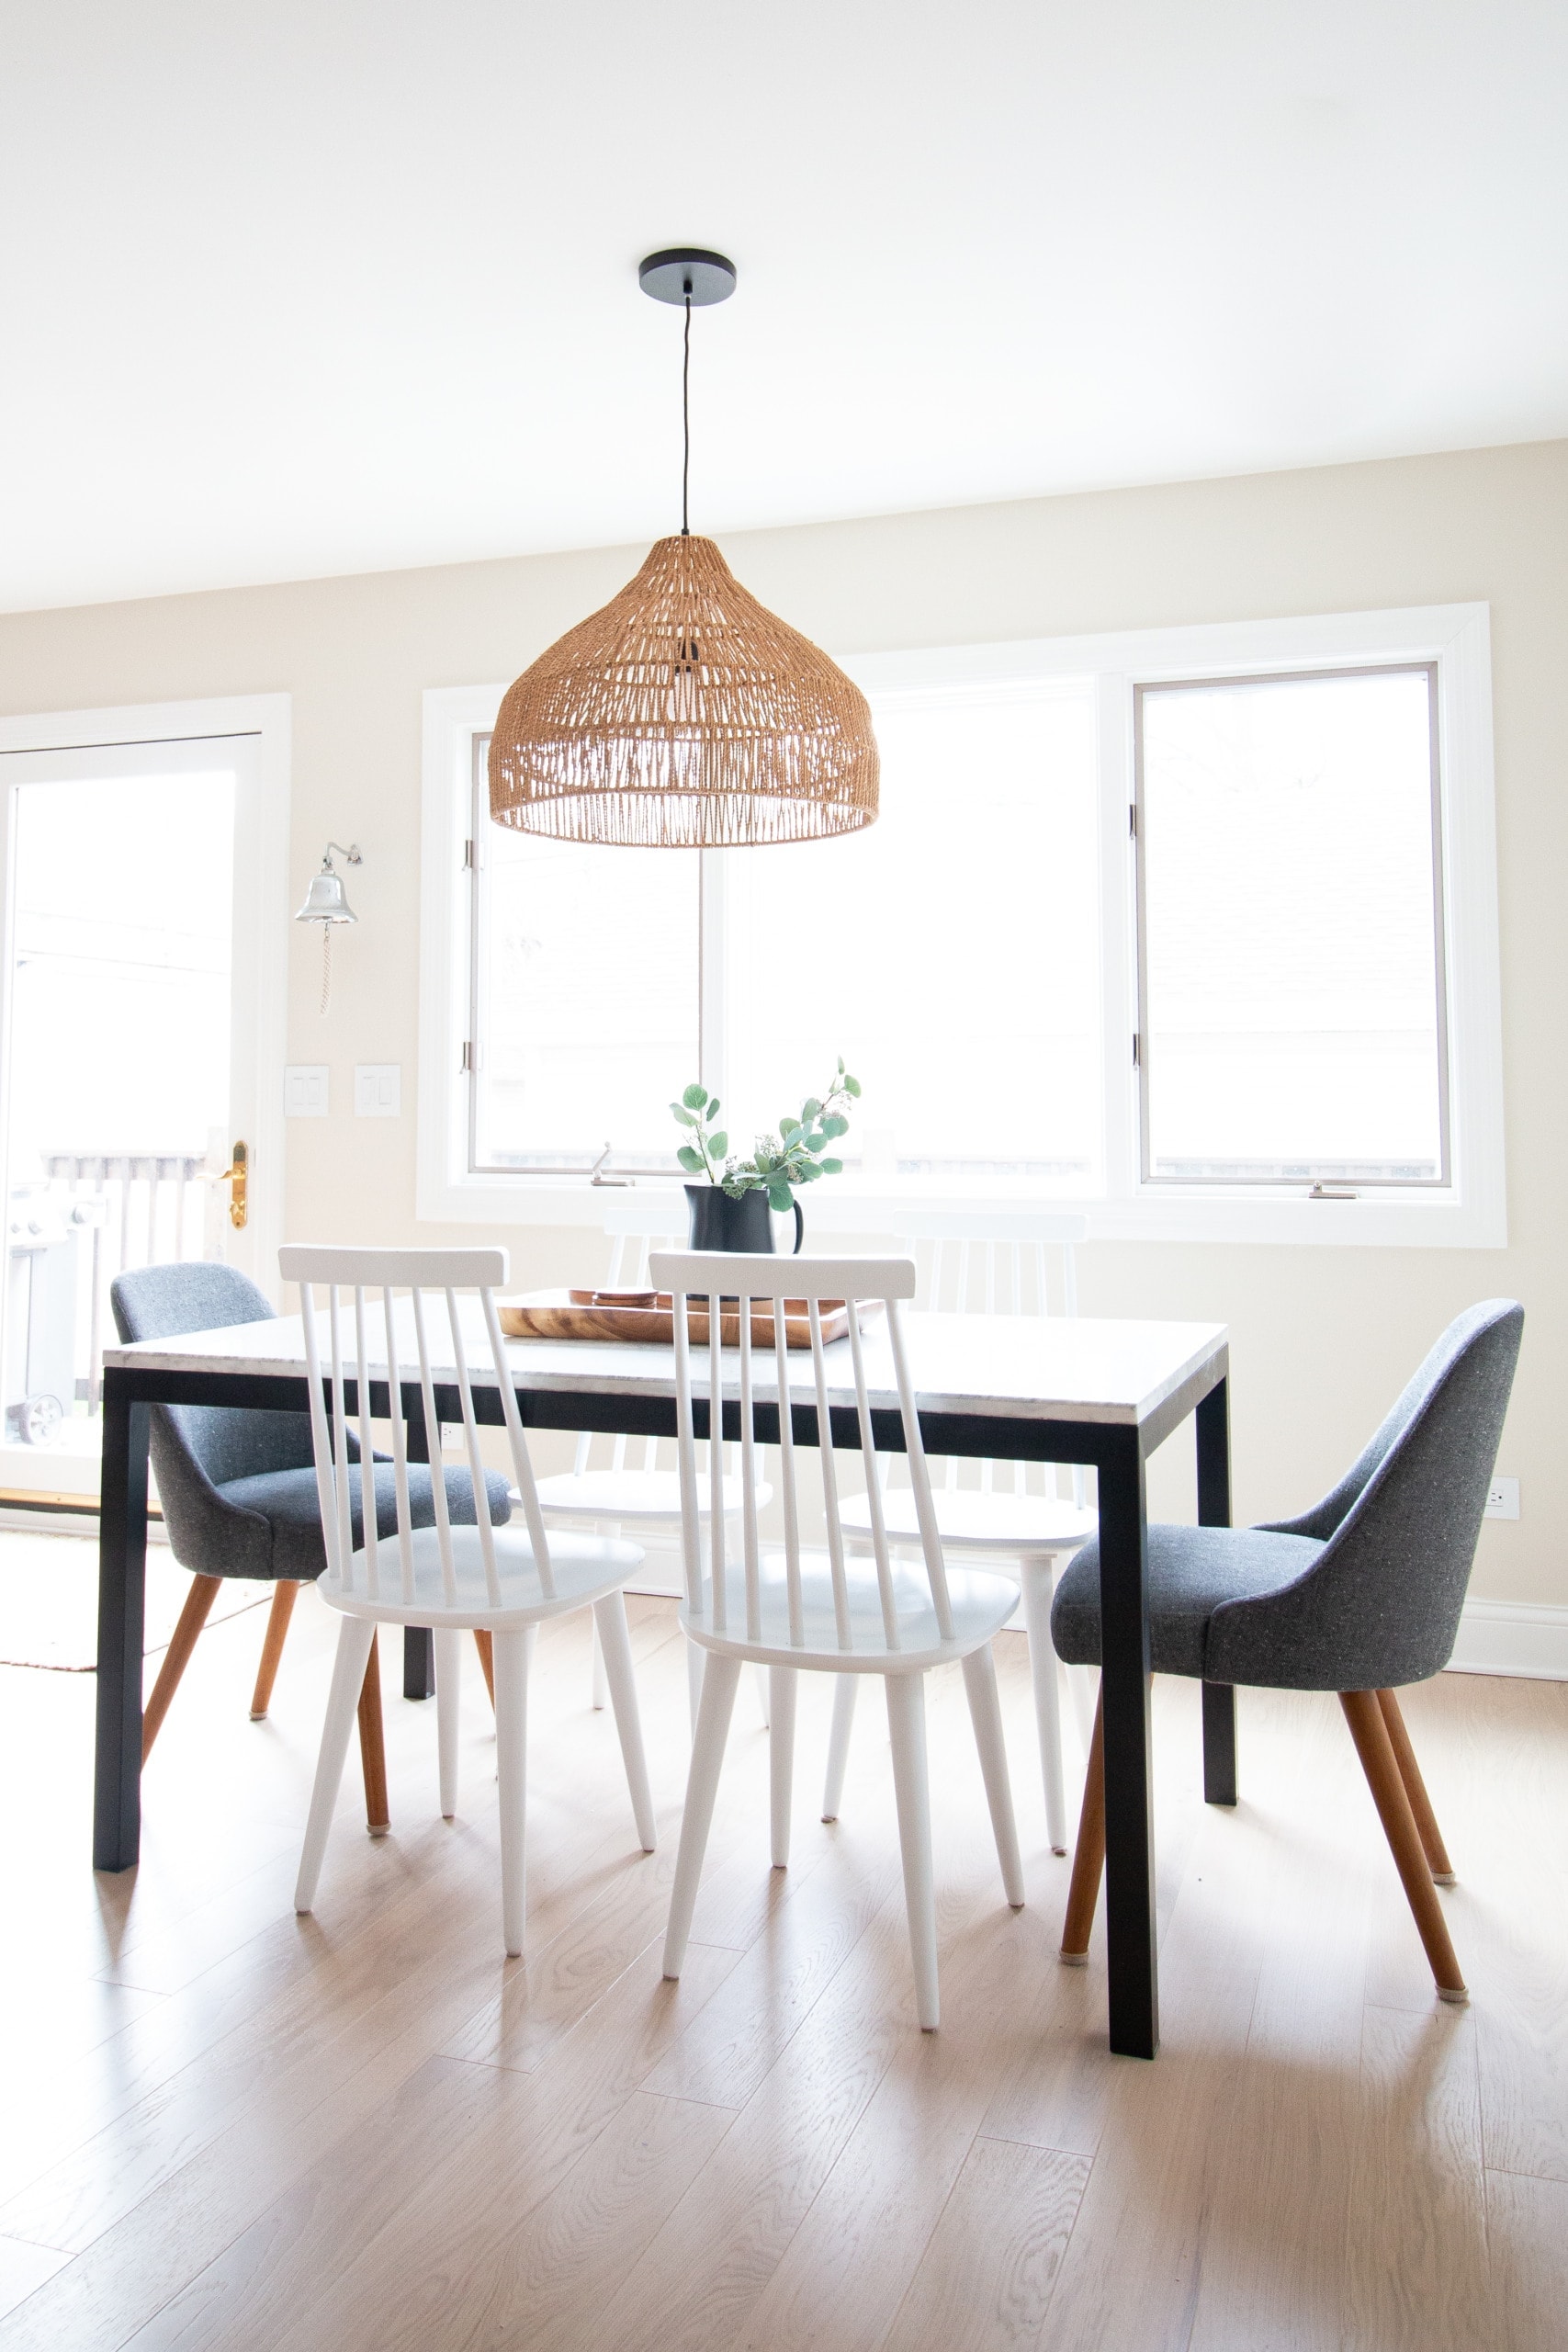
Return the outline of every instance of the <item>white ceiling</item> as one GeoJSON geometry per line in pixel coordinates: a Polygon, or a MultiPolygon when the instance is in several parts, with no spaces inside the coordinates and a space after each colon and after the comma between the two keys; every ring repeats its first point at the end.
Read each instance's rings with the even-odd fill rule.
{"type": "Polygon", "coordinates": [[[739,265],[738,298],[694,318],[693,527],[722,529],[1568,434],[1568,12],[1560,0],[6,0],[0,30],[0,607],[19,607],[633,539],[679,526],[679,314],[639,295],[634,266],[647,249],[687,240],[719,246],[739,265]]]}

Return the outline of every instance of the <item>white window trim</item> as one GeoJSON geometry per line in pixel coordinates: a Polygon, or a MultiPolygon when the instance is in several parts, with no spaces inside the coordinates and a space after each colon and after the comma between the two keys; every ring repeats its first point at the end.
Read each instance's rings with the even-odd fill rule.
{"type": "MultiPolygon", "coordinates": [[[[882,1232],[918,1199],[924,1207],[1081,1207],[1092,1239],[1482,1248],[1506,1246],[1501,1012],[1488,605],[1481,603],[837,657],[867,691],[898,694],[1093,676],[1098,680],[1105,1193],[1077,1203],[997,1180],[972,1184],[845,1177],[812,1192],[811,1224],[821,1234],[882,1232]],[[1136,1016],[1134,868],[1126,812],[1134,800],[1133,683],[1433,660],[1437,661],[1453,1182],[1442,1191],[1383,1189],[1344,1202],[1220,1186],[1172,1188],[1141,1179],[1137,1080],[1131,1055],[1136,1016]]],[[[431,1221],[598,1226],[605,1195],[584,1182],[467,1173],[466,1091],[459,1061],[468,1003],[468,904],[462,854],[469,820],[473,735],[494,725],[502,686],[434,689],[425,694],[418,1216],[431,1221]]]]}

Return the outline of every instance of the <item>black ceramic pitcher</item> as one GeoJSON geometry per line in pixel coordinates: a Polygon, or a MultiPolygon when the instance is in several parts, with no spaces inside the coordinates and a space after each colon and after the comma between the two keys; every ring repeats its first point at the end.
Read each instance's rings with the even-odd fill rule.
{"type": "MultiPolygon", "coordinates": [[[[689,1205],[689,1245],[693,1250],[773,1253],[776,1248],[768,1195],[764,1191],[754,1189],[734,1198],[714,1184],[688,1184],[684,1188],[689,1205]]],[[[799,1197],[791,1200],[796,1227],[793,1254],[798,1254],[803,1242],[804,1222],[799,1197]]]]}

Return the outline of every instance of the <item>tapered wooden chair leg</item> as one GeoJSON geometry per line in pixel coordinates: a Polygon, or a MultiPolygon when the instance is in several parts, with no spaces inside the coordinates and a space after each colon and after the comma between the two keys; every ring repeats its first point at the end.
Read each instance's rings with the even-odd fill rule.
{"type": "Polygon", "coordinates": [[[1087,1965],[1088,1951],[1102,1874],[1105,1851],[1105,1817],[1102,1700],[1097,1697],[1077,1844],[1075,1849],[1060,1957],[1067,1965],[1087,1965]]]}
{"type": "Polygon", "coordinates": [[[1006,1899],[1010,1908],[1022,1908],[1025,1899],[1023,1875],[1013,1810],[992,1648],[989,1644],[963,1659],[963,1673],[996,1842],[1006,1899]]]}
{"type": "Polygon", "coordinates": [[[1376,1695],[1428,1864],[1436,1883],[1451,1884],[1457,1882],[1394,1691],[1382,1689],[1376,1695]]]}
{"type": "Polygon", "coordinates": [[[266,1717],[277,1671],[299,1587],[296,1581],[287,1580],[276,1584],[251,1708],[251,1721],[262,1721],[266,1717]]]}
{"type": "Polygon", "coordinates": [[[528,1680],[535,1644],[534,1627],[506,1631],[492,1638],[498,1685],[496,1717],[503,1939],[508,1957],[521,1957],[525,1950],[526,1899],[526,1773],[528,1680]]]}
{"type": "Polygon", "coordinates": [[[1054,1562],[1048,1557],[1023,1559],[1021,1569],[1049,1845],[1055,1855],[1066,1852],[1066,1804],[1063,1778],[1058,1665],[1049,1629],[1054,1581],[1054,1562]]]}
{"type": "Polygon", "coordinates": [[[721,1653],[705,1656],[696,1732],[693,1747],[661,1969],[665,1978],[678,1979],[683,1963],[740,1672],[740,1661],[721,1653]]]}
{"type": "Polygon", "coordinates": [[[862,1676],[844,1673],[834,1678],[835,1686],[821,1817],[826,1823],[838,1819],[862,1676]]]}
{"type": "Polygon", "coordinates": [[[357,1715],[368,1831],[373,1838],[386,1834],[390,1825],[384,1747],[382,1709],[378,1642],[373,1632],[357,1707],[357,1715]]]}
{"type": "Polygon", "coordinates": [[[768,1724],[770,1736],[770,1806],[772,1865],[775,1869],[788,1868],[792,1821],[793,1785],[798,1676],[795,1669],[774,1666],[766,1669],[769,1682],[768,1724]]]}
{"type": "Polygon", "coordinates": [[[362,1690],[366,1678],[366,1661],[372,1649],[375,1629],[364,1621],[344,1616],[340,1623],[337,1652],[308,1817],[295,1895],[295,1910],[308,1914],[312,1908],[355,1718],[355,1693],[362,1690]]]}
{"type": "Polygon", "coordinates": [[[646,1853],[655,1850],[656,1829],[637,1697],[634,1668],[623,1594],[617,1589],[593,1605],[594,1620],[640,1844],[646,1853]]]}
{"type": "Polygon", "coordinates": [[[141,1756],[145,1764],[221,1583],[222,1578],[196,1574],[143,1713],[141,1756]]]}
{"type": "Polygon", "coordinates": [[[438,1764],[441,1814],[444,1819],[454,1819],[457,1810],[460,1728],[462,1635],[458,1629],[437,1629],[433,1635],[436,1686],[438,1764]]]}
{"type": "Polygon", "coordinates": [[[1440,1997],[1450,2002],[1465,2002],[1468,1995],[1437,1895],[1416,1821],[1377,1694],[1371,1691],[1341,1692],[1340,1702],[1420,1934],[1440,1997]]]}
{"type": "Polygon", "coordinates": [[[923,2031],[935,2031],[941,2023],[923,1672],[885,1677],[897,1807],[915,1986],[917,2018],[923,2031]]]}
{"type": "Polygon", "coordinates": [[[474,1641],[480,1663],[493,1713],[495,1702],[492,1635],[489,1629],[477,1627],[474,1631],[474,1641]]]}

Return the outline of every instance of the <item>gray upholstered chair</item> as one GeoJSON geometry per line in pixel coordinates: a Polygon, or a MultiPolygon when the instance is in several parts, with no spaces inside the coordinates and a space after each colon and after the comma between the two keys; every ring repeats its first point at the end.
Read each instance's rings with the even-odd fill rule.
{"type": "MultiPolygon", "coordinates": [[[[1524,1310],[1505,1299],[1472,1306],[1441,1335],[1356,1464],[1327,1497],[1298,1519],[1247,1530],[1156,1524],[1147,1531],[1152,1668],[1216,1684],[1337,1691],[1442,1998],[1462,2002],[1467,1994],[1433,1883],[1452,1883],[1453,1874],[1393,1691],[1441,1671],[1453,1649],[1520,1345],[1524,1310]]],[[[1086,1956],[1104,1857],[1103,1736],[1098,1707],[1061,1952],[1071,1962],[1086,1956]]],[[[1055,1648],[1066,1662],[1099,1665],[1100,1655],[1099,1553],[1094,1541],[1077,1554],[1059,1581],[1051,1620],[1055,1648]]]]}
{"type": "MultiPolygon", "coordinates": [[[[274,1584],[275,1592],[252,1709],[253,1720],[265,1718],[296,1596],[301,1584],[316,1580],[325,1566],[309,1415],[226,1408],[155,1405],[151,1411],[151,1458],[171,1550],[177,1563],[193,1572],[192,1587],[144,1712],[142,1754],[145,1761],[223,1578],[238,1577],[274,1584]]],[[[221,1263],[199,1261],[160,1264],[120,1274],[111,1285],[111,1310],[122,1342],[165,1338],[270,1320],[276,1312],[263,1293],[239,1271],[221,1263]]],[[[359,1723],[368,1821],[374,1832],[388,1826],[378,1660],[373,1651],[365,1679],[359,1723]]],[[[474,1524],[473,1490],[468,1471],[450,1467],[444,1473],[452,1522],[474,1524]]],[[[397,1523],[393,1469],[378,1459],[375,1473],[378,1532],[393,1533],[397,1523]]],[[[434,1520],[431,1471],[410,1465],[412,1523],[428,1528],[434,1520]]],[[[509,1517],[508,1481],[492,1474],[488,1479],[492,1519],[499,1524],[509,1517]]],[[[362,1481],[357,1468],[350,1475],[355,1542],[362,1530],[362,1481]]],[[[349,1432],[350,1459],[358,1464],[358,1443],[349,1432]]]]}

